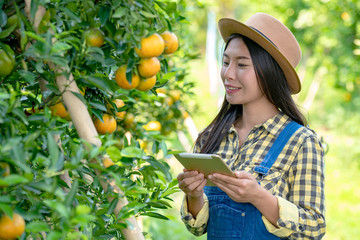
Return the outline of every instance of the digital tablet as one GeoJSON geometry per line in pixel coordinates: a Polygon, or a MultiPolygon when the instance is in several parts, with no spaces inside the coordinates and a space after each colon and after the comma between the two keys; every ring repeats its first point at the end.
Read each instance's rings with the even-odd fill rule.
{"type": "MultiPolygon", "coordinates": [[[[202,173],[207,177],[209,174],[214,173],[218,173],[225,174],[230,176],[234,176],[234,173],[222,159],[220,156],[213,154],[188,153],[187,153],[181,153],[177,154],[174,154],[175,158],[188,170],[196,170],[202,173]]],[[[214,186],[214,184],[209,180],[207,180],[207,185],[210,186],[214,186]]]]}

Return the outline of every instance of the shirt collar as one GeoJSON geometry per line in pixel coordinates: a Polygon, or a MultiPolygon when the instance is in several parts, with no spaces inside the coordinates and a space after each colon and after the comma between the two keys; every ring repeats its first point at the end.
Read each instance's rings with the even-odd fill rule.
{"type": "MultiPolygon", "coordinates": [[[[277,113],[274,117],[270,118],[264,122],[255,126],[254,128],[259,128],[257,129],[263,128],[276,137],[278,136],[280,132],[278,131],[283,128],[284,128],[287,122],[291,121],[289,117],[284,113],[282,112],[277,113]]],[[[236,132],[236,130],[233,124],[232,125],[228,132],[230,133],[232,132],[236,132]]]]}
{"type": "Polygon", "coordinates": [[[282,112],[280,112],[273,117],[267,120],[261,124],[257,125],[258,127],[262,126],[270,133],[274,136],[277,137],[279,134],[281,129],[283,129],[288,122],[291,121],[289,117],[285,114],[282,112]]]}

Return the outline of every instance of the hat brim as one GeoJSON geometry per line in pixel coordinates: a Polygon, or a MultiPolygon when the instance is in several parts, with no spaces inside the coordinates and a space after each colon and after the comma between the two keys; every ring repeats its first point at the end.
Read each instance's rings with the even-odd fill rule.
{"type": "Polygon", "coordinates": [[[278,49],[275,45],[260,33],[247,25],[233,19],[223,18],[218,23],[220,33],[224,41],[227,42],[229,37],[233,34],[239,34],[244,36],[254,41],[270,54],[279,65],[283,72],[291,90],[291,94],[296,94],[300,92],[301,88],[300,80],[295,70],[287,59],[278,49]]]}

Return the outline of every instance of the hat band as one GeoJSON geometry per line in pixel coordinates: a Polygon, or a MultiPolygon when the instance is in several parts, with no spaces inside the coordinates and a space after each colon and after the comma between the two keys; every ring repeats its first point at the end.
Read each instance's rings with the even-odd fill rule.
{"type": "Polygon", "coordinates": [[[257,29],[251,26],[248,26],[257,32],[265,38],[277,48],[278,48],[269,38],[260,31],[257,29]]]}

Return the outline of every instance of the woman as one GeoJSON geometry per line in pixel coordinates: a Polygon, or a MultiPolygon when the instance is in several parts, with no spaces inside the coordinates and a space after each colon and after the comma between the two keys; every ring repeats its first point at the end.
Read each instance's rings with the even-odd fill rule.
{"type": "Polygon", "coordinates": [[[223,56],[221,75],[226,92],[223,104],[218,114],[210,124],[197,138],[194,152],[219,154],[235,173],[236,178],[216,173],[207,176],[217,187],[206,186],[206,180],[201,172],[184,170],[178,177],[180,189],[186,194],[181,211],[183,221],[191,232],[197,236],[208,232],[208,239],[321,239],[325,232],[324,203],[324,168],[323,149],[315,133],[306,127],[306,120],[297,108],[291,96],[299,92],[301,85],[295,69],[301,58],[301,51],[296,39],[286,26],[268,14],[256,13],[245,24],[232,19],[220,19],[219,30],[226,44],[223,56]],[[285,140],[285,130],[291,125],[298,125],[285,140]],[[269,153],[279,151],[276,156],[269,153]],[[281,147],[277,142],[283,142],[281,147]]]}

